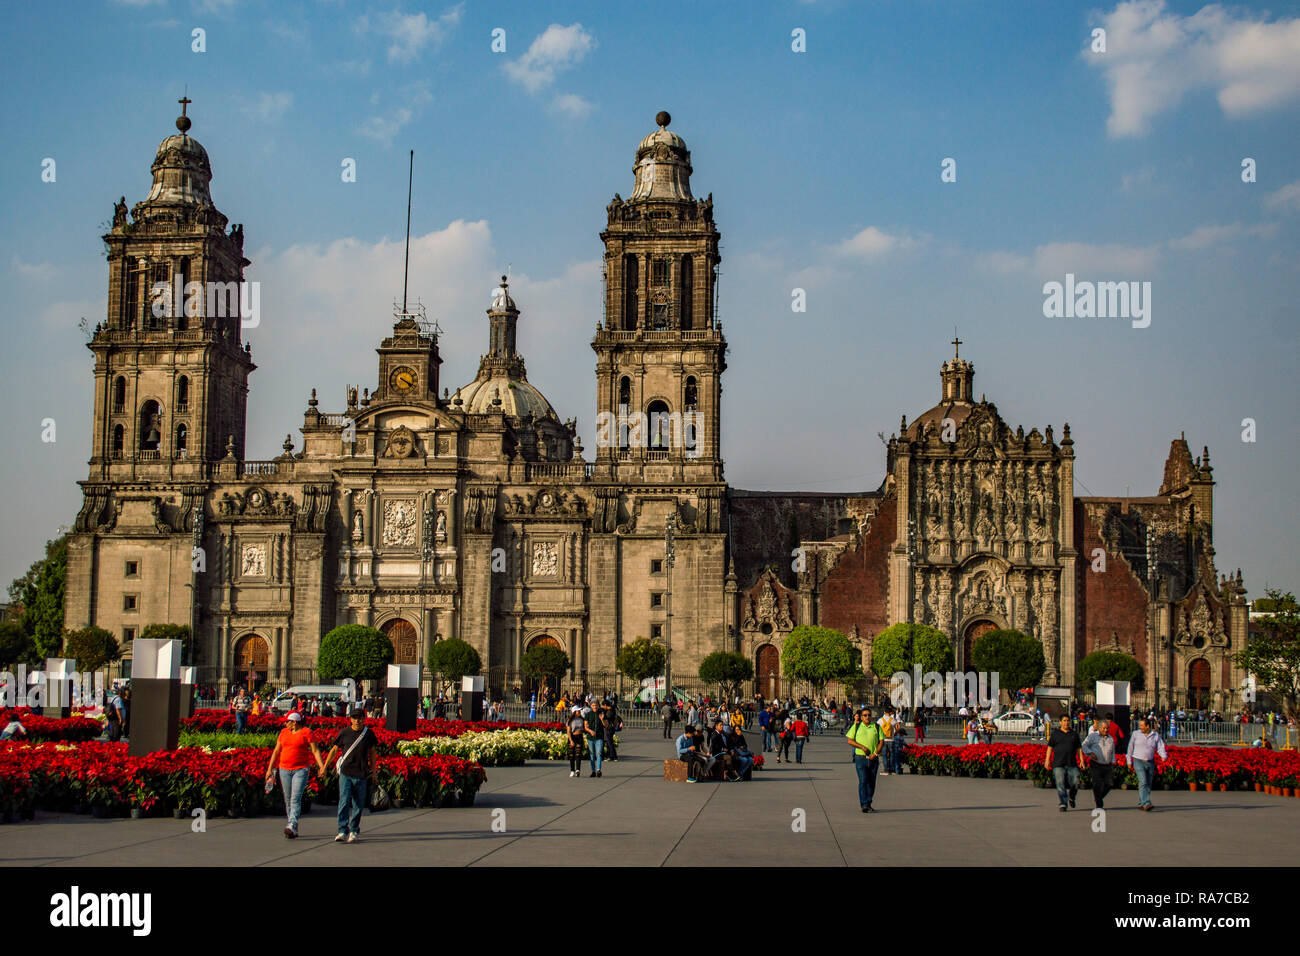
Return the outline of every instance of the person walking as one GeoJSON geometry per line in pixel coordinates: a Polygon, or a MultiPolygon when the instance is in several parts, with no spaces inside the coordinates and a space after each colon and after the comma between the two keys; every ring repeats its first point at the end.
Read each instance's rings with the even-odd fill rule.
{"type": "Polygon", "coordinates": [[[581,777],[581,769],[584,752],[585,721],[582,715],[580,706],[572,706],[567,726],[568,752],[570,768],[569,778],[576,778],[581,777]]]}
{"type": "Polygon", "coordinates": [[[785,734],[788,717],[788,711],[778,704],[769,721],[769,729],[772,735],[774,747],[777,753],[777,763],[782,763],[782,748],[786,747],[785,740],[785,734]]]}
{"type": "Polygon", "coordinates": [[[884,706],[884,712],[878,722],[883,743],[883,759],[884,765],[880,772],[881,775],[890,775],[895,772],[895,760],[894,756],[895,744],[898,738],[898,722],[895,709],[891,703],[884,706]]]}
{"type": "Polygon", "coordinates": [[[284,831],[285,838],[292,839],[298,837],[298,824],[301,811],[302,798],[307,786],[310,770],[313,763],[319,766],[322,762],[319,747],[312,741],[310,730],[306,727],[301,714],[295,711],[287,715],[285,728],[281,731],[269,759],[266,777],[268,788],[273,785],[276,770],[279,769],[279,780],[284,794],[287,822],[284,831]]]}
{"type": "Polygon", "coordinates": [[[106,707],[106,715],[108,727],[108,738],[112,743],[120,740],[123,734],[123,724],[121,711],[122,701],[119,692],[115,689],[106,707]]]}
{"type": "Polygon", "coordinates": [[[876,777],[879,767],[878,758],[882,743],[879,727],[873,722],[871,708],[863,708],[857,715],[854,723],[845,737],[854,749],[854,764],[858,779],[859,800],[862,813],[874,812],[872,804],[875,792],[876,777]]]}
{"type": "Polygon", "coordinates": [[[1060,719],[1058,728],[1053,728],[1049,735],[1045,750],[1044,765],[1052,771],[1060,803],[1059,810],[1064,813],[1068,808],[1075,808],[1079,779],[1079,771],[1082,764],[1082,745],[1077,732],[1071,729],[1071,719],[1064,714],[1060,719]]]}
{"type": "Polygon", "coordinates": [[[232,708],[234,712],[236,725],[236,734],[241,735],[247,733],[247,721],[252,708],[252,701],[241,685],[232,703],[232,708]]]}
{"type": "Polygon", "coordinates": [[[341,753],[336,767],[339,777],[338,830],[334,842],[356,843],[359,839],[359,827],[363,808],[366,804],[367,782],[377,786],[377,737],[364,725],[365,715],[364,709],[358,706],[351,709],[349,727],[339,730],[325,758],[319,763],[319,771],[323,776],[336,756],[341,753]]]}
{"type": "Polygon", "coordinates": [[[1082,743],[1082,752],[1091,758],[1090,773],[1096,809],[1104,809],[1104,797],[1113,789],[1116,746],[1116,739],[1110,733],[1109,720],[1100,717],[1096,723],[1093,730],[1082,743]]]}
{"type": "MultiPolygon", "coordinates": [[[[795,762],[801,764],[804,745],[808,741],[810,734],[808,723],[801,716],[797,716],[788,724],[787,733],[795,745],[795,762]]],[[[788,754],[789,744],[787,743],[785,749],[788,762],[788,754]]]]}
{"type": "Polygon", "coordinates": [[[1164,741],[1158,733],[1154,731],[1151,719],[1143,716],[1139,722],[1139,730],[1130,736],[1127,751],[1127,758],[1137,778],[1139,794],[1139,807],[1146,812],[1154,809],[1150,799],[1151,785],[1155,776],[1155,759],[1157,754],[1161,760],[1167,760],[1167,752],[1164,741]]]}
{"type": "Polygon", "coordinates": [[[924,742],[927,717],[924,707],[918,707],[915,712],[913,717],[914,727],[914,735],[915,743],[919,745],[924,742]]]}
{"type": "Polygon", "coordinates": [[[671,730],[673,723],[675,714],[672,704],[666,700],[660,708],[660,715],[663,722],[663,739],[670,739],[671,735],[671,730]]]}
{"type": "MultiPolygon", "coordinates": [[[[584,720],[583,731],[588,749],[591,771],[589,776],[595,778],[602,777],[604,740],[604,726],[601,718],[602,710],[588,708],[583,715],[584,720]]],[[[581,775],[579,765],[579,777],[581,775]]]]}
{"type": "Polygon", "coordinates": [[[758,720],[762,736],[761,746],[764,753],[770,752],[771,739],[771,734],[769,730],[769,726],[773,711],[772,705],[769,705],[759,711],[758,720]]]}

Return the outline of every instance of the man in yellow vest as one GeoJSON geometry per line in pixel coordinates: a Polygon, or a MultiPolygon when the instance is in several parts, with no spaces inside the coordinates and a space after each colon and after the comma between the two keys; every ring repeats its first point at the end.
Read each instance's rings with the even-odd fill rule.
{"type": "Polygon", "coordinates": [[[872,719],[872,712],[870,708],[863,708],[855,717],[855,721],[845,736],[854,749],[854,765],[858,776],[860,805],[863,813],[874,812],[872,805],[877,774],[879,769],[879,756],[883,741],[879,727],[872,719]]]}

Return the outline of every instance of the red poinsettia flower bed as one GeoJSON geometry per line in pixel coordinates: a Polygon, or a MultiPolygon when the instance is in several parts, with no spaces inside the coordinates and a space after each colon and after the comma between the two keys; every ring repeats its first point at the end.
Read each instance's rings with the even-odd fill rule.
{"type": "MultiPolygon", "coordinates": [[[[0,809],[8,813],[38,809],[62,811],[91,808],[113,815],[134,807],[149,812],[203,808],[210,813],[276,813],[283,805],[278,789],[267,795],[264,790],[265,772],[270,752],[267,748],[244,748],[207,754],[202,748],[184,748],[137,757],[128,756],[126,743],[92,742],[74,744],[0,742],[0,809]]],[[[382,757],[377,765],[380,784],[416,806],[470,805],[487,776],[479,764],[451,756],[407,757],[382,757]]],[[[307,793],[327,802],[337,801],[337,777],[331,774],[322,780],[313,775],[307,793]]]]}
{"type": "MultiPolygon", "coordinates": [[[[1300,772],[1300,754],[1294,751],[1268,751],[1257,748],[1168,747],[1168,760],[1156,760],[1156,781],[1165,787],[1190,784],[1225,784],[1231,789],[1251,787],[1256,783],[1295,788],[1300,772]]],[[[916,773],[941,775],[1027,779],[1046,784],[1052,774],[1044,765],[1045,744],[1041,743],[1008,744],[997,743],[960,746],[944,745],[911,746],[907,750],[907,763],[916,773]]],[[[1122,786],[1136,781],[1123,752],[1117,754],[1117,784],[1122,786]]],[[[1090,759],[1085,757],[1083,786],[1088,786],[1087,771],[1090,759]]]]}
{"type": "Polygon", "coordinates": [[[18,720],[24,727],[29,741],[88,741],[100,736],[104,728],[104,724],[98,720],[74,715],[68,718],[53,718],[34,714],[29,708],[0,708],[0,730],[12,720],[18,720]]]}

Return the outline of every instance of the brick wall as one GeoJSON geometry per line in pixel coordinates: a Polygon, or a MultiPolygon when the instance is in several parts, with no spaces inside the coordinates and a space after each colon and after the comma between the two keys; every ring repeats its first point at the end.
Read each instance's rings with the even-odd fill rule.
{"type": "Polygon", "coordinates": [[[1118,634],[1122,646],[1132,640],[1135,656],[1144,668],[1148,667],[1146,628],[1148,613],[1148,596],[1141,580],[1121,554],[1106,551],[1106,572],[1092,571],[1094,549],[1106,547],[1100,532],[1100,514],[1079,503],[1076,507],[1076,526],[1081,553],[1079,563],[1077,647],[1078,660],[1110,640],[1113,631],[1118,634]]]}
{"type": "Polygon", "coordinates": [[[850,634],[856,623],[860,637],[871,638],[889,625],[889,552],[895,537],[897,500],[892,494],[884,500],[859,545],[844,552],[822,587],[819,624],[850,634]]]}

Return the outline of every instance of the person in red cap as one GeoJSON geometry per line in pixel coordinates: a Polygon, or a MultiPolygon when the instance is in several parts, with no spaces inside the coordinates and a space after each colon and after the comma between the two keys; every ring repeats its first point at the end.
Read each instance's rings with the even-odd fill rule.
{"type": "Polygon", "coordinates": [[[322,764],[322,756],[299,712],[293,711],[287,715],[285,728],[280,732],[269,760],[266,776],[268,788],[273,785],[275,771],[279,769],[279,777],[284,796],[287,818],[284,836],[290,840],[298,836],[298,822],[301,811],[302,797],[307,785],[311,766],[322,764]]]}

